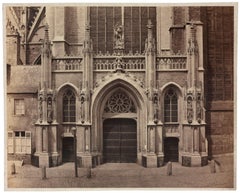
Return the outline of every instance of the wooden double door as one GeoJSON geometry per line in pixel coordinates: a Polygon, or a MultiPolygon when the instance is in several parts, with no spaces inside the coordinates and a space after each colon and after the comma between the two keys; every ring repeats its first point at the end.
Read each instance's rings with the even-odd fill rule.
{"type": "Polygon", "coordinates": [[[117,163],[136,163],[137,157],[137,125],[135,120],[131,119],[125,119],[115,118],[113,119],[106,119],[103,123],[103,160],[106,164],[106,162],[117,163]]]}

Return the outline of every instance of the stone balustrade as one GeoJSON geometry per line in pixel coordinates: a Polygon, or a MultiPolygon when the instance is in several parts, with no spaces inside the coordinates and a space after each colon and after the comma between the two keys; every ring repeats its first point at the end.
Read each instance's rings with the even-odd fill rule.
{"type": "Polygon", "coordinates": [[[53,67],[53,71],[77,71],[82,70],[82,60],[83,62],[82,58],[70,57],[64,57],[62,58],[54,58],[52,62],[53,67]]]}
{"type": "Polygon", "coordinates": [[[187,62],[187,57],[185,56],[176,55],[178,56],[173,55],[175,56],[169,56],[157,57],[156,62],[156,69],[160,71],[163,70],[177,70],[175,71],[182,70],[186,70],[187,64],[186,66],[187,62]]]}
{"type": "MultiPolygon", "coordinates": [[[[136,70],[137,71],[144,71],[145,69],[145,57],[140,55],[138,56],[124,56],[120,59],[122,59],[121,65],[121,68],[132,71],[136,70]]],[[[119,63],[116,62],[116,58],[119,56],[114,56],[108,57],[110,56],[100,57],[101,56],[94,58],[94,70],[97,71],[103,71],[114,70],[119,67],[119,63]]]]}
{"type": "MultiPolygon", "coordinates": [[[[186,56],[178,55],[175,55],[171,56],[158,56],[156,59],[156,70],[159,71],[169,70],[173,71],[186,70],[187,65],[187,58],[186,56]]],[[[57,58],[53,58],[52,63],[53,67],[53,71],[81,71],[82,67],[83,59],[79,57],[72,57],[68,56],[68,57],[57,58]]],[[[119,56],[113,55],[95,55],[93,59],[93,67],[95,71],[108,71],[115,70],[118,66],[119,68],[117,61],[116,63],[116,58],[119,56]]],[[[140,55],[125,55],[121,57],[122,60],[121,64],[121,68],[132,71],[145,71],[146,67],[145,61],[145,57],[146,56],[138,54],[140,55]]]]}

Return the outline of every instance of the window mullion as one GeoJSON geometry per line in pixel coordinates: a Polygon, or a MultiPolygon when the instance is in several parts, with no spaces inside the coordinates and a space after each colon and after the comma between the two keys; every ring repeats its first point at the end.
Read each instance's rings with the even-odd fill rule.
{"type": "Polygon", "coordinates": [[[169,108],[170,118],[170,122],[172,122],[172,97],[170,95],[169,100],[170,98],[169,103],[169,108]]]}
{"type": "Polygon", "coordinates": [[[75,95],[72,91],[68,90],[68,92],[67,90],[63,97],[63,110],[62,108],[63,114],[63,122],[75,122],[76,116],[76,99],[75,95]]]}
{"type": "Polygon", "coordinates": [[[67,115],[68,121],[69,123],[71,119],[70,116],[71,102],[71,97],[69,97],[68,100],[68,112],[67,115]]]}

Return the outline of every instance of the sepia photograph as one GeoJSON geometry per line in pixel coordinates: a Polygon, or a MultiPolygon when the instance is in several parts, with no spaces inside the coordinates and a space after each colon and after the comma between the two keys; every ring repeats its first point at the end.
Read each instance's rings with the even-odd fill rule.
{"type": "Polygon", "coordinates": [[[236,81],[237,3],[183,4],[129,4],[125,3],[73,4],[62,3],[56,4],[13,4],[3,4],[3,27],[5,118],[5,156],[5,190],[82,189],[80,190],[103,189],[152,189],[236,190],[236,185],[236,107],[236,81]]]}

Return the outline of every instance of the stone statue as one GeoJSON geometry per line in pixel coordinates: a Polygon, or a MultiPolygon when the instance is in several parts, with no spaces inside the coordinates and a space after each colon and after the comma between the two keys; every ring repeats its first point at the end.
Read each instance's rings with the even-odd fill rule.
{"type": "Polygon", "coordinates": [[[193,118],[193,114],[192,101],[192,97],[190,96],[188,96],[187,101],[187,117],[188,123],[192,123],[193,118]]]}
{"type": "Polygon", "coordinates": [[[197,98],[197,102],[196,107],[197,105],[196,110],[196,115],[198,123],[201,123],[202,116],[201,113],[202,115],[201,101],[201,95],[202,94],[198,93],[197,98]]]}
{"type": "Polygon", "coordinates": [[[158,111],[157,107],[155,107],[154,112],[154,123],[157,124],[158,122],[158,111]]]}
{"type": "Polygon", "coordinates": [[[42,98],[40,98],[39,101],[39,122],[41,123],[43,118],[43,114],[42,103],[42,98]]]}
{"type": "Polygon", "coordinates": [[[48,123],[52,122],[52,100],[50,99],[48,99],[47,106],[47,122],[50,122],[48,123]]]}
{"type": "Polygon", "coordinates": [[[153,102],[154,104],[158,104],[158,94],[159,93],[155,92],[153,94],[153,102]]]}
{"type": "Polygon", "coordinates": [[[114,49],[118,49],[120,50],[124,49],[124,37],[123,26],[118,24],[118,26],[117,24],[114,28],[114,49]]]}

